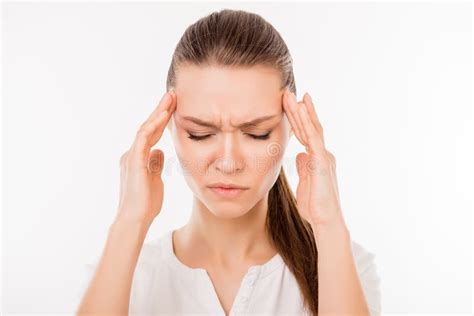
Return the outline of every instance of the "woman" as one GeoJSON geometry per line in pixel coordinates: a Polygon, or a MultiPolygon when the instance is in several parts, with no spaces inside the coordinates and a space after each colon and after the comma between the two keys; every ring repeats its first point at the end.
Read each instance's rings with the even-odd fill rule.
{"type": "Polygon", "coordinates": [[[278,32],[259,15],[238,10],[222,10],[202,18],[187,29],[176,48],[168,74],[166,93],[155,110],[141,126],[131,147],[121,158],[121,189],[117,217],[111,226],[105,248],[98,264],[91,267],[91,281],[79,307],[78,314],[90,312],[117,314],[137,313],[158,314],[204,313],[227,315],[236,313],[371,315],[380,313],[379,279],[373,260],[373,255],[351,240],[340,206],[335,169],[335,158],[325,147],[322,128],[308,92],[298,103],[290,53],[278,32]],[[164,187],[161,175],[164,163],[164,152],[150,147],[158,143],[166,126],[169,130],[188,185],[194,194],[192,216],[186,225],[149,243],[143,243],[151,223],[161,211],[164,187]],[[292,134],[307,149],[296,157],[299,180],[295,196],[291,190],[282,167],[283,154],[292,134]]]}

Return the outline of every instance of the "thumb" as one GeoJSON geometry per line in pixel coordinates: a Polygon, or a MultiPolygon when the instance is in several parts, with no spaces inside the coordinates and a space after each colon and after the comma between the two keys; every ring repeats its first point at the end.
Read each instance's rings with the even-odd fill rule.
{"type": "Polygon", "coordinates": [[[153,149],[150,153],[149,157],[148,168],[149,172],[154,176],[161,176],[163,168],[164,162],[164,154],[162,150],[158,149],[153,149]]]}
{"type": "Polygon", "coordinates": [[[305,153],[302,152],[297,154],[296,159],[297,168],[298,176],[301,178],[305,178],[308,174],[308,168],[310,168],[309,164],[309,160],[310,156],[305,153]]]}

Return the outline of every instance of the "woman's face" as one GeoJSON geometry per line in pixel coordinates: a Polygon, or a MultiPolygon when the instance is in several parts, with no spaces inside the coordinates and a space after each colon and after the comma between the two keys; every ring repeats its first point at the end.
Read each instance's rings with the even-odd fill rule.
{"type": "Polygon", "coordinates": [[[266,195],[276,181],[280,171],[283,155],[289,139],[291,127],[283,109],[282,103],[284,90],[279,90],[280,78],[276,70],[261,66],[255,66],[247,69],[239,68],[184,66],[178,69],[175,91],[177,98],[177,106],[169,126],[178,158],[184,172],[185,180],[195,195],[215,216],[223,218],[235,218],[245,214],[266,195]],[[208,187],[215,182],[230,183],[248,188],[235,197],[223,197],[208,187]],[[272,117],[249,125],[243,124],[259,118],[272,117]]]}

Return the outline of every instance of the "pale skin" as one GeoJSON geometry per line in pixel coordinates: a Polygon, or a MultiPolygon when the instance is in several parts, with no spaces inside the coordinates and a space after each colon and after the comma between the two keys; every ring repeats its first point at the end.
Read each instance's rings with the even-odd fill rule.
{"type": "Polygon", "coordinates": [[[368,307],[356,269],[351,248],[350,234],[343,217],[339,197],[336,174],[336,163],[334,155],[326,149],[323,134],[323,130],[310,95],[306,93],[300,102],[296,101],[295,95],[291,92],[283,104],[299,142],[305,147],[306,151],[297,155],[297,167],[299,174],[299,181],[296,194],[298,209],[302,217],[310,223],[314,231],[318,252],[319,301],[318,312],[323,315],[370,315],[368,307]]]}
{"type": "Polygon", "coordinates": [[[186,167],[185,178],[194,195],[192,214],[188,223],[174,233],[173,240],[176,255],[186,266],[206,269],[211,279],[224,312],[229,313],[243,278],[250,266],[265,263],[277,254],[264,230],[268,193],[278,176],[284,151],[291,132],[288,120],[284,117],[281,102],[284,91],[279,89],[279,77],[275,71],[263,68],[256,68],[250,71],[236,69],[187,67],[179,71],[176,89],[178,107],[169,126],[178,157],[186,167]],[[229,182],[249,187],[240,197],[231,200],[219,199],[206,186],[216,181],[229,182]],[[276,116],[255,126],[244,128],[233,127],[267,114],[276,116]],[[215,127],[204,126],[184,119],[187,115],[214,123],[215,127]],[[271,135],[265,140],[254,139],[248,135],[264,135],[271,130],[271,135]],[[197,136],[211,135],[200,141],[189,139],[189,134],[197,136]]]}
{"type": "Polygon", "coordinates": [[[294,134],[306,150],[295,157],[299,179],[296,193],[298,212],[313,226],[319,257],[318,263],[319,283],[319,311],[321,315],[369,315],[351,251],[349,231],[345,224],[340,206],[335,169],[335,157],[325,148],[322,128],[308,92],[298,103],[295,97],[288,89],[279,90],[279,75],[270,69],[255,67],[247,70],[188,67],[178,72],[177,87],[161,100],[158,106],[141,126],[132,145],[121,158],[121,175],[120,198],[117,216],[111,227],[106,247],[96,272],[78,312],[96,311],[106,313],[127,315],[133,273],[143,241],[152,222],[160,213],[163,200],[163,183],[161,176],[164,160],[162,152],[152,148],[160,139],[167,124],[172,136],[178,157],[187,171],[185,178],[194,195],[192,214],[188,223],[173,234],[173,246],[177,258],[187,266],[207,269],[223,309],[228,316],[243,277],[250,266],[263,264],[272,258],[276,252],[264,231],[268,192],[276,179],[289,138],[294,134]],[[243,196],[229,200],[216,198],[206,186],[214,181],[231,182],[248,187],[243,196]],[[255,126],[242,128],[234,127],[253,118],[274,114],[274,118],[255,126]],[[184,120],[184,116],[192,116],[214,123],[215,128],[206,127],[184,120]],[[269,139],[256,140],[248,135],[262,135],[271,130],[269,139]],[[189,138],[190,133],[198,136],[213,135],[198,141],[189,138]]]}

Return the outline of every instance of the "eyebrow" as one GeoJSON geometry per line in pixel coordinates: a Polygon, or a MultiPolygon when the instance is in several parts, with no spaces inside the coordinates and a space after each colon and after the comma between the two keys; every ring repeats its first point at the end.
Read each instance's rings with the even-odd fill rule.
{"type": "MultiPolygon", "coordinates": [[[[254,127],[263,122],[278,116],[279,115],[268,115],[270,116],[265,116],[254,119],[248,122],[243,123],[237,126],[237,127],[242,128],[254,127]]],[[[182,119],[187,120],[199,125],[212,128],[217,128],[219,127],[210,122],[207,122],[195,117],[189,116],[183,116],[182,119]]]]}

